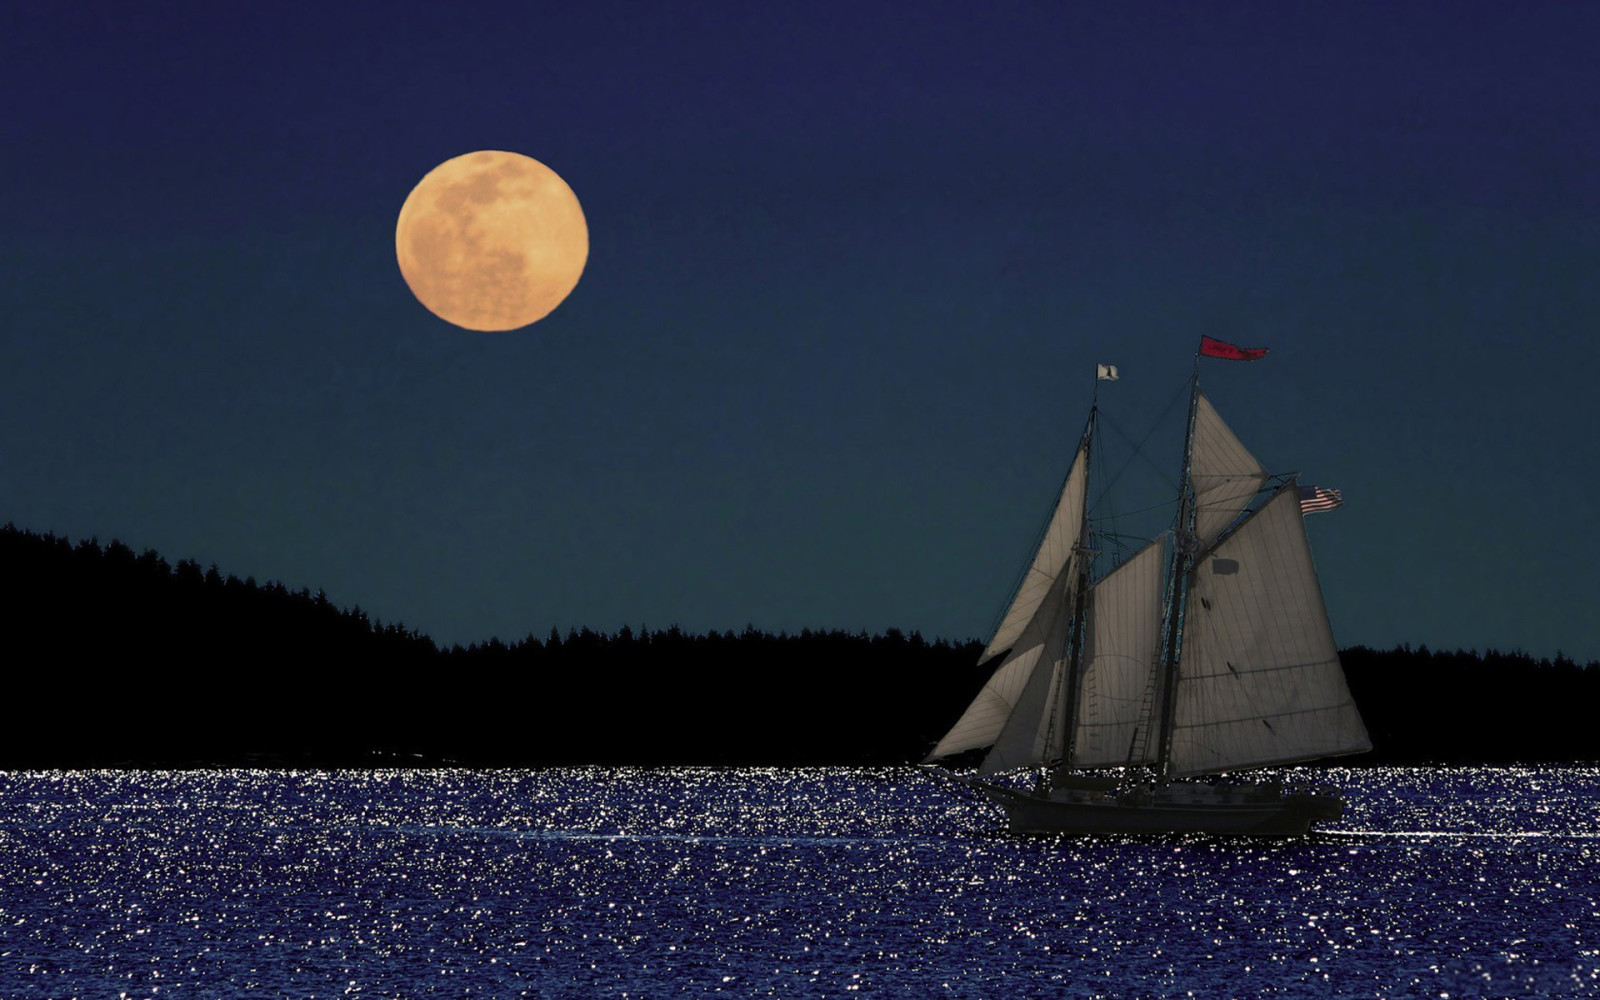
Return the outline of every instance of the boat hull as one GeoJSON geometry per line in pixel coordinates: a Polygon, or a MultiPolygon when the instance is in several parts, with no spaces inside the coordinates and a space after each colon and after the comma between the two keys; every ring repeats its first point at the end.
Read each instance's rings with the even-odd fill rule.
{"type": "Polygon", "coordinates": [[[1226,789],[1209,800],[1188,801],[1160,791],[1119,795],[1053,797],[975,780],[966,781],[1006,811],[1010,832],[1028,834],[1126,834],[1145,835],[1183,833],[1277,837],[1292,837],[1306,834],[1314,822],[1340,818],[1343,802],[1334,796],[1308,792],[1264,795],[1229,795],[1226,789]]]}

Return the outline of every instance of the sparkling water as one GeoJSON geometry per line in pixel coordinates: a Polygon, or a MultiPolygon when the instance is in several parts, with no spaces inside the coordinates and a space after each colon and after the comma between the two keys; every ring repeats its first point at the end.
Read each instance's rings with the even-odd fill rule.
{"type": "Polygon", "coordinates": [[[1002,816],[979,799],[913,769],[557,769],[526,771],[278,772],[274,771],[0,773],[0,997],[656,997],[673,994],[747,996],[1432,996],[1600,994],[1600,768],[1331,769],[1316,777],[1347,789],[1347,816],[1300,840],[1021,838],[1004,834],[1002,816]]]}

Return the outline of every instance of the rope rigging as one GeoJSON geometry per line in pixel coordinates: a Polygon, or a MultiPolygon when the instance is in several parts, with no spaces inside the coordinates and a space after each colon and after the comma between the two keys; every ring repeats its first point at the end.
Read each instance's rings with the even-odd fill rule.
{"type": "MultiPolygon", "coordinates": [[[[1178,487],[1168,468],[1159,463],[1146,452],[1145,447],[1153,436],[1167,423],[1178,403],[1187,397],[1190,387],[1186,379],[1179,386],[1142,436],[1136,441],[1114,420],[1102,411],[1096,425],[1097,445],[1102,422],[1132,449],[1118,468],[1109,477],[1099,476],[1102,484],[1090,505],[1090,517],[1096,536],[1105,540],[1115,547],[1113,568],[1149,540],[1149,533],[1119,531],[1121,521],[1154,511],[1176,508],[1178,487]],[[1140,459],[1156,473],[1171,499],[1143,507],[1118,510],[1107,501],[1113,490],[1134,464],[1135,459],[1140,459]]],[[[1096,477],[1096,471],[1091,469],[1091,483],[1096,477]]],[[[1097,447],[1097,453],[1104,455],[1104,450],[1097,447]]]]}

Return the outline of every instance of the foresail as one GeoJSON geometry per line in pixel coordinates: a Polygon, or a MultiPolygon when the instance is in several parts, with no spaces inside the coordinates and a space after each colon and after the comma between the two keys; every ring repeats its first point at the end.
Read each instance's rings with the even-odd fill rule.
{"type": "Polygon", "coordinates": [[[1067,650],[1072,618],[1066,607],[1076,589],[1075,574],[1064,573],[1020,641],[1034,663],[1028,682],[1020,694],[993,747],[979,769],[982,774],[1058,761],[1061,757],[1064,727],[1052,724],[1062,709],[1061,686],[1067,667],[1067,650]]]}
{"type": "Polygon", "coordinates": [[[1146,748],[1155,745],[1148,728],[1156,707],[1145,700],[1156,670],[1166,570],[1165,547],[1161,539],[1150,543],[1089,590],[1087,643],[1084,651],[1071,765],[1079,767],[1109,767],[1150,762],[1146,748]]]}
{"type": "Polygon", "coordinates": [[[1202,548],[1211,544],[1248,506],[1269,475],[1220,418],[1202,393],[1197,399],[1191,457],[1191,481],[1195,495],[1197,544],[1202,548]]]}
{"type": "Polygon", "coordinates": [[[1033,620],[1016,641],[1011,651],[950,731],[939,741],[926,760],[932,760],[995,744],[1027,687],[1036,667],[1043,657],[1057,619],[1067,620],[1066,608],[1068,593],[1076,572],[1070,564],[1057,577],[1056,581],[1036,607],[1033,620]]]}
{"type": "Polygon", "coordinates": [[[1058,578],[1066,573],[1082,526],[1087,476],[1087,449],[1081,443],[1039,548],[1008,610],[979,660],[980,664],[1016,645],[1023,632],[1030,624],[1058,578]]]}
{"type": "Polygon", "coordinates": [[[1178,776],[1307,760],[1368,750],[1371,744],[1344,679],[1307,541],[1295,486],[1292,481],[1197,564],[1188,594],[1170,748],[1170,774],[1178,776]]]}
{"type": "Polygon", "coordinates": [[[1061,730],[1050,723],[1060,703],[1060,685],[1065,665],[1062,644],[1047,643],[1033,659],[1035,664],[1030,677],[993,747],[980,766],[979,773],[985,775],[1005,770],[1039,765],[1060,758],[1061,730]]]}

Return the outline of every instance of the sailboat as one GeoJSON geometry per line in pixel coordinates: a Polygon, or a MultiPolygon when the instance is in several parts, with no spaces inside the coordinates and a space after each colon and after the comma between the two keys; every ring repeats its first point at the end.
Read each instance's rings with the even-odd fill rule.
{"type": "Polygon", "coordinates": [[[1098,409],[1096,400],[1048,524],[1022,581],[979,661],[1000,663],[973,702],[927,757],[927,763],[989,746],[976,776],[947,773],[1004,808],[1013,832],[1156,834],[1174,832],[1294,836],[1343,813],[1337,791],[1250,779],[1241,772],[1369,751],[1371,742],[1345,681],[1309,546],[1295,477],[1274,477],[1247,451],[1199,388],[1201,356],[1250,361],[1267,353],[1205,338],[1195,358],[1177,510],[1174,527],[1098,577],[1087,491],[1098,409]],[[1032,786],[997,779],[1032,772],[1032,786]]]}

